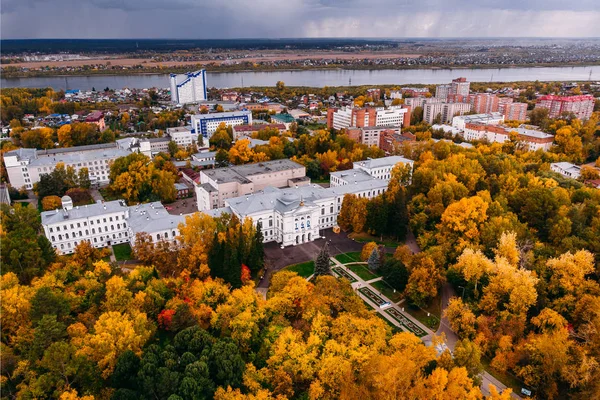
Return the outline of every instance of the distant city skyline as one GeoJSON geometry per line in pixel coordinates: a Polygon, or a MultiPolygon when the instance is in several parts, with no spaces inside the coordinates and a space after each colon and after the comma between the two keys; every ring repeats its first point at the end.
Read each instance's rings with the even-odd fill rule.
{"type": "Polygon", "coordinates": [[[464,0],[375,0],[368,1],[350,0],[254,0],[250,8],[247,2],[240,0],[208,3],[191,0],[59,0],[48,1],[34,0],[1,0],[1,39],[68,38],[204,38],[208,39],[257,38],[307,38],[338,37],[387,38],[422,37],[440,38],[495,37],[600,37],[600,5],[597,0],[580,0],[575,3],[556,0],[482,0],[475,2],[464,0]]]}

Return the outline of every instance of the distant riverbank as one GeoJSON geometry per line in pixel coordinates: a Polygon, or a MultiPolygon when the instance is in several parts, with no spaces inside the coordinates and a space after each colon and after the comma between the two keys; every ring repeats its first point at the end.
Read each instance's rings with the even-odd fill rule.
{"type": "MultiPolygon", "coordinates": [[[[469,68],[367,69],[325,69],[269,71],[221,72],[208,72],[207,83],[209,87],[221,88],[267,86],[274,86],[277,81],[283,81],[288,86],[320,87],[327,86],[397,85],[418,84],[435,84],[446,83],[457,77],[462,76],[473,82],[563,81],[587,81],[591,76],[591,80],[600,80],[600,65],[588,66],[535,67],[469,68]]],[[[169,86],[168,74],[164,71],[159,74],[126,74],[110,75],[92,74],[84,76],[52,76],[17,78],[10,78],[3,75],[0,83],[3,88],[15,87],[38,88],[50,87],[56,90],[78,89],[82,90],[101,89],[108,87],[112,89],[131,88],[149,88],[154,87],[165,88],[169,86]]]]}
{"type": "MultiPolygon", "coordinates": [[[[600,66],[600,63],[553,63],[519,64],[451,65],[401,65],[379,64],[351,65],[331,64],[327,65],[291,67],[287,66],[264,66],[260,65],[250,68],[246,65],[226,65],[222,64],[216,65],[210,62],[199,62],[195,64],[189,64],[177,66],[149,67],[142,65],[140,69],[132,67],[120,70],[116,65],[111,69],[92,69],[65,71],[52,69],[46,70],[31,70],[25,71],[13,70],[14,66],[10,64],[2,64],[2,77],[7,79],[18,78],[61,77],[92,76],[137,75],[147,75],[164,74],[166,70],[170,73],[181,73],[193,70],[202,69],[215,73],[229,73],[238,72],[242,73],[265,72],[282,72],[332,70],[365,71],[374,70],[457,70],[479,69],[483,70],[492,69],[537,68],[563,68],[600,66]]],[[[96,64],[105,64],[108,60],[98,60],[96,64]]],[[[41,64],[38,68],[44,67],[41,64]]]]}

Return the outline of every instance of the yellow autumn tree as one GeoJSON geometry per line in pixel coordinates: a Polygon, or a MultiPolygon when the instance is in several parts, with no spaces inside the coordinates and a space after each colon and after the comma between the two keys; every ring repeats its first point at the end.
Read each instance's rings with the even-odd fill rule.
{"type": "Polygon", "coordinates": [[[131,350],[139,356],[141,355],[143,347],[152,335],[154,330],[153,324],[148,321],[146,314],[140,312],[134,317],[118,312],[112,311],[101,314],[94,326],[93,333],[89,333],[84,336],[81,341],[82,345],[78,352],[88,357],[97,363],[103,377],[108,378],[114,370],[118,357],[126,351],[131,350]]]}
{"type": "Polygon", "coordinates": [[[489,206],[487,202],[480,196],[475,196],[464,198],[448,206],[442,215],[441,221],[438,225],[438,231],[436,237],[440,243],[444,244],[451,253],[459,253],[467,247],[476,247],[480,241],[480,229],[482,225],[487,219],[487,210],[489,206]]]}
{"type": "Polygon", "coordinates": [[[178,265],[181,270],[188,270],[194,276],[200,278],[205,278],[210,272],[207,261],[210,248],[217,225],[214,218],[204,213],[195,213],[185,217],[185,223],[181,223],[178,227],[180,235],[177,239],[180,244],[178,255],[178,265]]]}
{"type": "Polygon", "coordinates": [[[492,271],[494,266],[492,261],[487,258],[480,250],[475,251],[467,247],[459,257],[456,264],[453,265],[450,269],[460,274],[466,281],[474,284],[474,289],[477,294],[479,280],[491,271],[492,271]]]}
{"type": "Polygon", "coordinates": [[[229,161],[234,164],[238,165],[247,163],[251,161],[255,156],[255,152],[250,146],[250,139],[241,139],[237,140],[229,150],[229,161]]]}
{"type": "Polygon", "coordinates": [[[444,316],[448,319],[451,329],[455,332],[462,338],[473,338],[476,332],[475,325],[476,319],[475,315],[467,304],[465,304],[460,298],[454,297],[449,300],[448,306],[444,312],[444,316]]]}
{"type": "Polygon", "coordinates": [[[362,261],[367,261],[373,250],[374,249],[378,247],[376,242],[368,242],[363,246],[360,257],[362,261]]]}

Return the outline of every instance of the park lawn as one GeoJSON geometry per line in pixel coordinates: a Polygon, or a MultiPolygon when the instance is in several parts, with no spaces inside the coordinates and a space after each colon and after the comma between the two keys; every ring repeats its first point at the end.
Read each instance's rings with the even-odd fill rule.
{"type": "Polygon", "coordinates": [[[294,272],[298,273],[298,275],[302,277],[307,278],[313,274],[315,265],[314,266],[314,261],[307,261],[309,262],[300,263],[288,266],[284,269],[294,272]]]}
{"type": "Polygon", "coordinates": [[[121,261],[130,260],[131,256],[132,250],[129,243],[123,243],[121,244],[117,244],[112,246],[117,261],[121,261]]]}
{"type": "Polygon", "coordinates": [[[347,253],[343,253],[335,256],[336,259],[343,264],[351,263],[352,262],[361,262],[360,256],[360,252],[351,252],[347,253]]]}
{"type": "Polygon", "coordinates": [[[402,299],[402,294],[397,291],[394,294],[394,289],[388,284],[382,280],[369,284],[376,290],[388,298],[394,303],[396,303],[402,299]]]}
{"type": "Polygon", "coordinates": [[[345,266],[348,268],[357,275],[361,278],[366,281],[377,278],[380,275],[377,275],[370,271],[366,266],[367,265],[357,264],[352,264],[345,266]]]}
{"type": "Polygon", "coordinates": [[[440,323],[441,307],[441,296],[439,293],[431,302],[429,306],[422,308],[413,305],[407,304],[405,307],[405,311],[415,318],[420,322],[429,328],[434,331],[438,329],[440,323]],[[426,316],[428,312],[431,316],[426,316]]]}
{"type": "Polygon", "coordinates": [[[403,245],[404,243],[398,241],[391,237],[384,236],[383,239],[379,236],[374,236],[364,232],[358,233],[349,233],[348,237],[359,243],[375,242],[379,245],[383,245],[387,247],[397,247],[403,245]]]}

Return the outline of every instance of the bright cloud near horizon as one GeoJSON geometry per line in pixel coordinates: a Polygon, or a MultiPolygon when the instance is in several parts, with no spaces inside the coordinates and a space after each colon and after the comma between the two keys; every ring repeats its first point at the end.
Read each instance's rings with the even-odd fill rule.
{"type": "Polygon", "coordinates": [[[600,37],[600,0],[579,0],[575,2],[556,0],[257,0],[250,1],[236,0],[219,1],[192,0],[1,0],[1,39],[84,38],[187,38],[202,39],[235,38],[348,37],[600,37]]]}

